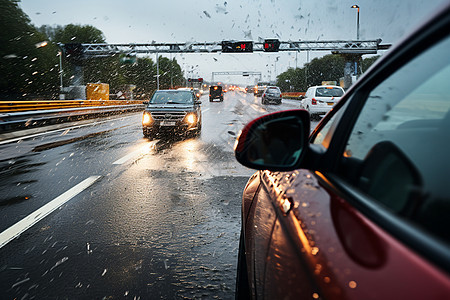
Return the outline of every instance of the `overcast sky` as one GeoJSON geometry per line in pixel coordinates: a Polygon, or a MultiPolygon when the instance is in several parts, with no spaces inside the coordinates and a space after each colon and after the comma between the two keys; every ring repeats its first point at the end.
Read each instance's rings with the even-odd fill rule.
{"type": "MultiPolygon", "coordinates": [[[[36,26],[46,25],[91,24],[103,32],[108,43],[191,42],[218,42],[224,40],[257,40],[267,38],[277,38],[283,41],[294,40],[356,40],[357,10],[350,7],[355,4],[360,5],[360,39],[374,40],[380,38],[386,43],[395,43],[448,0],[296,0],[230,0],[222,1],[200,0],[81,0],[74,1],[61,0],[21,0],[20,6],[36,26]]],[[[289,67],[302,67],[308,57],[306,53],[283,53],[226,54],[173,54],[184,70],[193,70],[191,75],[211,80],[211,71],[254,71],[263,73],[263,80],[275,79],[275,75],[284,71],[289,67]]],[[[254,82],[254,78],[221,76],[214,79],[245,84],[254,82]]],[[[317,52],[309,54],[309,59],[327,54],[330,52],[317,52]]]]}

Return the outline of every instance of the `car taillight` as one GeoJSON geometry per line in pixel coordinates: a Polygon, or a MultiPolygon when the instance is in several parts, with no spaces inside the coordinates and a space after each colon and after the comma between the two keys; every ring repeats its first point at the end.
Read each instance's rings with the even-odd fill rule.
{"type": "Polygon", "coordinates": [[[312,97],[311,104],[313,105],[317,105],[317,100],[313,98],[312,97]]]}

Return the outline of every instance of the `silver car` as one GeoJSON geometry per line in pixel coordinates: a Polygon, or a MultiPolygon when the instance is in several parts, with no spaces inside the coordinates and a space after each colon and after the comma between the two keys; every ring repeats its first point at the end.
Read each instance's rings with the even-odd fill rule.
{"type": "Polygon", "coordinates": [[[264,91],[261,100],[262,104],[270,104],[272,103],[277,104],[281,104],[282,100],[281,92],[278,86],[268,86],[264,91]]]}

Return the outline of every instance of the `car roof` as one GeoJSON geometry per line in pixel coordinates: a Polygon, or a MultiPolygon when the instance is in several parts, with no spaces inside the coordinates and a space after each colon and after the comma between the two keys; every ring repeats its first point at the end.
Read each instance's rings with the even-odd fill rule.
{"type": "Polygon", "coordinates": [[[343,89],[341,86],[331,85],[320,85],[318,86],[313,86],[309,88],[313,88],[326,87],[338,88],[343,89]]]}
{"type": "Polygon", "coordinates": [[[164,90],[156,90],[155,93],[160,92],[168,92],[172,93],[185,92],[193,92],[189,89],[166,89],[164,90]]]}

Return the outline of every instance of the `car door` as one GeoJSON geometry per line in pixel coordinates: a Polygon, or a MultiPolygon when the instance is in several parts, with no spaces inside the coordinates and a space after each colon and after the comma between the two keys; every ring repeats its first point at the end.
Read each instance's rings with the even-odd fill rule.
{"type": "MultiPolygon", "coordinates": [[[[312,142],[328,152],[323,164],[328,164],[328,172],[315,172],[312,184],[318,188],[310,198],[318,199],[319,194],[323,194],[320,204],[328,206],[329,210],[324,216],[324,210],[302,211],[301,224],[312,224],[313,220],[309,215],[320,214],[326,218],[307,228],[316,234],[312,240],[322,257],[320,265],[333,266],[320,272],[323,276],[317,282],[326,277],[349,299],[439,299],[447,296],[450,288],[449,272],[450,214],[450,193],[447,189],[450,164],[448,157],[450,146],[448,135],[450,128],[450,99],[445,82],[450,78],[450,40],[447,30],[438,30],[426,40],[412,43],[411,48],[403,50],[393,61],[351,92],[343,111],[328,119],[312,137],[312,142]]],[[[326,285],[321,284],[322,293],[331,292],[326,285]]]]}
{"type": "Polygon", "coordinates": [[[260,261],[264,266],[264,289],[258,299],[297,299],[303,297],[318,299],[442,299],[448,297],[450,286],[449,228],[450,200],[448,188],[450,142],[447,135],[450,130],[450,99],[446,83],[450,77],[450,40],[445,31],[437,25],[422,34],[430,37],[411,41],[410,47],[400,50],[379,69],[350,92],[336,110],[326,117],[311,137],[312,146],[324,153],[320,162],[316,162],[316,172],[303,169],[288,173],[262,171],[265,197],[270,199],[276,218],[270,221],[273,226],[266,257],[260,261]]]}

